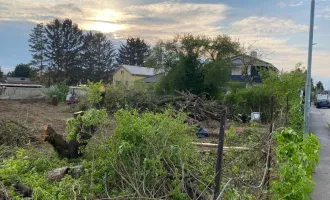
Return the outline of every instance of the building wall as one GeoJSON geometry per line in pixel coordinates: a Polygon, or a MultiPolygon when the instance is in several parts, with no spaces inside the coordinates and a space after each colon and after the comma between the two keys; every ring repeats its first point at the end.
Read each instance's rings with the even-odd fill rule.
{"type": "Polygon", "coordinates": [[[146,77],[147,76],[131,75],[124,67],[120,67],[113,75],[113,84],[115,85],[122,84],[130,86],[128,85],[133,85],[134,81],[142,79],[146,77]],[[123,70],[123,74],[122,72],[123,70]]]}
{"type": "Polygon", "coordinates": [[[44,99],[45,97],[45,95],[42,88],[31,88],[13,87],[6,87],[6,89],[5,90],[1,88],[0,89],[0,99],[40,99],[44,99]]]}

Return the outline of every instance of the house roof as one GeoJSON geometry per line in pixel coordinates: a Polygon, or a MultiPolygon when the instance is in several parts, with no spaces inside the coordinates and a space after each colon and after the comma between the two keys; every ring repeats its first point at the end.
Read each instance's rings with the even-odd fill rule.
{"type": "Polygon", "coordinates": [[[247,55],[237,55],[237,56],[230,57],[232,61],[234,66],[240,66],[243,61],[248,64],[251,65],[255,66],[270,67],[274,70],[276,71],[280,71],[277,68],[270,63],[260,59],[247,55]]]}
{"type": "Polygon", "coordinates": [[[154,83],[158,81],[160,77],[161,78],[164,74],[165,73],[162,73],[158,74],[144,78],[145,79],[141,79],[146,83],[154,83]]]}
{"type": "Polygon", "coordinates": [[[29,78],[19,77],[6,77],[5,82],[8,83],[31,83],[30,79],[29,78]]]}
{"type": "MultiPolygon", "coordinates": [[[[126,65],[121,65],[121,67],[125,68],[130,74],[135,75],[148,76],[152,76],[156,74],[158,73],[156,73],[154,68],[149,68],[140,66],[126,65]]],[[[118,70],[120,67],[117,69],[118,70]]]]}

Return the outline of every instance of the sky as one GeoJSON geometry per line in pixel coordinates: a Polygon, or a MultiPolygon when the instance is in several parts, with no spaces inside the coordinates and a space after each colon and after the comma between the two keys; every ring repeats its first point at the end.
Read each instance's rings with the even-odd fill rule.
{"type": "MultiPolygon", "coordinates": [[[[91,30],[100,31],[107,34],[117,47],[129,36],[142,38],[151,45],[161,39],[168,40],[179,34],[189,33],[194,34],[201,34],[213,37],[220,34],[226,34],[239,41],[248,50],[257,50],[261,59],[269,62],[279,69],[286,71],[294,69],[296,63],[301,62],[303,66],[307,68],[307,58],[310,11],[310,0],[181,0],[172,0],[166,1],[152,0],[15,0],[0,0],[0,65],[5,72],[11,71],[18,63],[27,63],[32,59],[28,41],[31,30],[37,23],[47,23],[56,18],[64,19],[69,17],[84,30],[91,30]]],[[[330,86],[330,0],[316,0],[314,36],[313,57],[312,68],[312,76],[314,80],[322,81],[327,90],[330,86]]]]}

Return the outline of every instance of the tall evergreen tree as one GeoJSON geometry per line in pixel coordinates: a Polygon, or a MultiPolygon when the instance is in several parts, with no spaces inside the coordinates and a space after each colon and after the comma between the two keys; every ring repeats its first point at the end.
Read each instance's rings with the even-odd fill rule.
{"type": "Polygon", "coordinates": [[[1,65],[0,67],[0,79],[2,79],[4,74],[1,68],[1,65]]]}
{"type": "Polygon", "coordinates": [[[78,25],[73,23],[71,19],[66,19],[62,21],[58,19],[56,19],[49,23],[48,23],[45,29],[46,35],[46,41],[45,56],[49,59],[50,65],[50,71],[52,71],[53,77],[52,77],[54,82],[60,82],[65,80],[69,84],[76,84],[80,81],[82,73],[82,68],[81,64],[82,58],[83,39],[84,39],[83,33],[81,29],[79,29],[78,25]]]}
{"type": "Polygon", "coordinates": [[[30,50],[32,53],[32,58],[33,58],[31,62],[32,66],[39,72],[40,80],[41,82],[42,73],[43,75],[43,70],[45,65],[44,63],[45,43],[46,37],[45,39],[45,34],[44,27],[42,23],[39,24],[37,24],[32,30],[32,34],[31,32],[29,42],[30,50]]]}
{"type": "Polygon", "coordinates": [[[144,40],[139,38],[140,37],[134,38],[133,39],[132,37],[127,39],[126,44],[122,44],[118,52],[117,62],[120,64],[143,66],[146,58],[148,57],[150,51],[150,47],[149,46],[144,40]]]}
{"type": "Polygon", "coordinates": [[[85,36],[84,43],[84,53],[83,58],[84,62],[83,63],[85,74],[84,78],[88,79],[92,81],[98,81],[102,79],[106,78],[106,76],[114,66],[115,58],[116,54],[114,46],[111,41],[107,39],[106,35],[99,32],[94,34],[90,32],[85,36]]]}

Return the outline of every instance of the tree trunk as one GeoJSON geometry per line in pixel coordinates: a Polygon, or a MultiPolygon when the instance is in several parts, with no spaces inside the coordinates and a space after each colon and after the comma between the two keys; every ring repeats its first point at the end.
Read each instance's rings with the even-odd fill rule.
{"type": "Polygon", "coordinates": [[[54,149],[58,154],[61,158],[69,158],[67,159],[75,158],[79,157],[81,154],[80,155],[78,151],[79,149],[79,142],[75,140],[71,140],[68,144],[66,141],[62,136],[58,134],[52,129],[50,125],[45,125],[44,128],[45,132],[44,135],[40,136],[40,139],[43,141],[47,141],[52,145],[54,149]]]}

